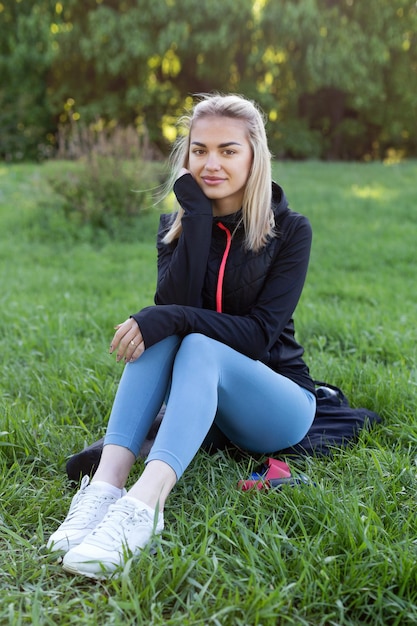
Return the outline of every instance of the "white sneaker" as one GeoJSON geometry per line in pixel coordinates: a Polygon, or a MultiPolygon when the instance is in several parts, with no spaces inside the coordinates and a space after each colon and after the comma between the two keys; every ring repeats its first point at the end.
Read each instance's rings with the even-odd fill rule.
{"type": "Polygon", "coordinates": [[[129,496],[125,496],[112,505],[102,522],[85,538],[83,542],[68,552],[63,559],[63,567],[65,571],[75,574],[80,574],[93,578],[105,578],[109,576],[132,555],[137,555],[149,542],[153,535],[161,533],[164,527],[163,514],[159,513],[158,518],[153,510],[145,504],[129,496]]]}
{"type": "Polygon", "coordinates": [[[72,548],[81,543],[86,536],[99,524],[107,512],[110,506],[126,493],[126,490],[120,490],[120,494],[117,496],[110,490],[107,492],[103,483],[99,484],[93,483],[89,485],[89,476],[84,476],[81,483],[80,489],[73,497],[69,511],[64,521],[56,531],[50,537],[47,544],[47,548],[52,551],[67,551],[72,548]]]}

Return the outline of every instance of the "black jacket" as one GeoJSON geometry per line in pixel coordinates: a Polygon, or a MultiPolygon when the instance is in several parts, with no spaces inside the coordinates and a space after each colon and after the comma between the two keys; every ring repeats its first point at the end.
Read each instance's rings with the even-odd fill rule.
{"type": "Polygon", "coordinates": [[[201,333],[224,343],[249,357],[263,362],[273,369],[313,392],[314,385],[302,356],[304,350],[295,340],[292,316],[301,294],[307,271],[312,237],[310,224],[307,218],[289,209],[283,190],[273,183],[273,205],[277,234],[259,252],[245,251],[244,246],[244,229],[240,222],[241,212],[224,217],[213,217],[211,202],[203,193],[190,174],[186,174],[175,182],[174,191],[184,211],[181,237],[169,245],[163,244],[162,239],[172,221],[172,215],[162,215],[158,235],[158,278],[155,300],[156,306],[147,307],[133,316],[140,328],[146,348],[171,335],[184,336],[194,332],[201,333]],[[225,248],[232,233],[229,252],[225,248]]]}

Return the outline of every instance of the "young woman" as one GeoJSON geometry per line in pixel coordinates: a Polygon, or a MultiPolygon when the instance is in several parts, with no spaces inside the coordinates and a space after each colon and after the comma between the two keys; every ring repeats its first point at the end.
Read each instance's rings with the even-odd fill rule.
{"type": "Polygon", "coordinates": [[[185,129],[172,154],[172,181],[179,207],[176,215],[162,215],[158,237],[158,277],[154,306],[147,307],[118,326],[109,349],[126,362],[109,421],[100,464],[91,482],[84,476],[79,492],[74,496],[67,518],[47,542],[50,549],[66,551],[63,561],[64,570],[92,577],[111,575],[131,553],[137,554],[163,526],[163,513],[167,497],[196,454],[212,427],[218,430],[233,443],[252,453],[269,453],[292,446],[303,438],[313,422],[316,403],[314,386],[302,357],[303,349],[295,340],[292,316],[305,282],[311,243],[311,229],[307,218],[290,210],[282,189],[271,180],[270,157],[262,114],[252,102],[235,95],[205,95],[183,121],[185,129]],[[128,492],[123,489],[145,436],[164,402],[166,411],[143,472],[128,492]]]}

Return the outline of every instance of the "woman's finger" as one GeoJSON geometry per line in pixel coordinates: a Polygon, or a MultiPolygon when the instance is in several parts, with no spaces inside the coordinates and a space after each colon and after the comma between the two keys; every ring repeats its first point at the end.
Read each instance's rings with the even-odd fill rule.
{"type": "Polygon", "coordinates": [[[132,326],[132,322],[137,325],[135,321],[130,318],[123,323],[115,326],[116,331],[114,335],[110,344],[110,353],[112,353],[119,345],[124,336],[128,333],[132,326]]]}
{"type": "Polygon", "coordinates": [[[129,350],[129,354],[128,356],[128,351],[125,356],[125,361],[131,363],[135,361],[143,354],[144,350],[145,349],[143,340],[138,343],[134,343],[130,342],[132,347],[132,351],[129,350]]]}
{"type": "Polygon", "coordinates": [[[143,340],[140,330],[136,322],[135,321],[135,326],[124,336],[120,344],[120,348],[117,355],[118,360],[120,360],[124,354],[124,362],[129,362],[135,360],[134,356],[137,358],[141,355],[144,349],[143,340]]]}
{"type": "Polygon", "coordinates": [[[110,348],[110,354],[117,349],[116,360],[119,361],[123,358],[127,362],[134,360],[140,356],[144,350],[143,339],[138,325],[135,320],[130,319],[120,325],[113,338],[110,348]]]}

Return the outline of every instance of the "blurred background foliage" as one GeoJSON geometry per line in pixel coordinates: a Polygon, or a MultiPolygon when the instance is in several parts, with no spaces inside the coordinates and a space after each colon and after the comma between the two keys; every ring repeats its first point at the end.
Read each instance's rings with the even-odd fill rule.
{"type": "Polygon", "coordinates": [[[258,101],[267,115],[271,148],[276,158],[348,160],[417,156],[417,6],[415,0],[209,0],[21,0],[0,0],[0,158],[9,161],[41,159],[51,156],[77,157],[92,140],[98,146],[100,134],[110,137],[113,131],[133,127],[146,158],[154,159],[166,154],[169,143],[175,138],[175,121],[196,92],[239,92],[258,101]],[[90,138],[81,144],[80,137],[90,138]]]}

